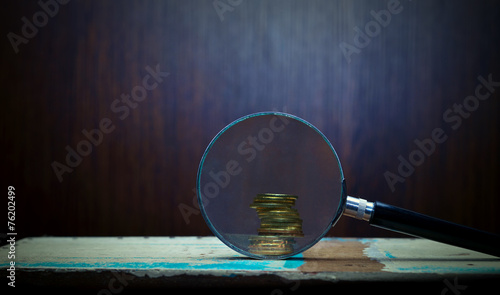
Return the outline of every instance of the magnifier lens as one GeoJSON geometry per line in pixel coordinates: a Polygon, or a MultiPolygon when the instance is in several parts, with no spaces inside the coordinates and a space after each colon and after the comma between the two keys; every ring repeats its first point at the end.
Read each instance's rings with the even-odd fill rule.
{"type": "Polygon", "coordinates": [[[343,174],[336,152],[323,134],[309,123],[297,117],[282,113],[257,113],[242,118],[225,127],[211,142],[203,155],[198,172],[197,185],[198,199],[202,213],[211,230],[220,240],[233,249],[245,255],[257,258],[285,258],[300,253],[313,245],[326,234],[342,213],[341,202],[343,194],[342,187],[343,174]]]}

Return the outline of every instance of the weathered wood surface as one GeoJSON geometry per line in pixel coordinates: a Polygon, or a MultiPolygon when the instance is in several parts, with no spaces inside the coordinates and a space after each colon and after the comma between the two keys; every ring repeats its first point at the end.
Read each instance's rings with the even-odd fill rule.
{"type": "MultiPolygon", "coordinates": [[[[406,283],[424,282],[446,287],[444,280],[466,282],[471,285],[478,279],[491,281],[500,276],[500,258],[422,239],[384,239],[326,238],[305,252],[285,260],[257,260],[248,258],[228,248],[215,237],[148,237],[78,237],[39,237],[20,240],[16,245],[16,277],[18,286],[33,286],[104,289],[126,287],[133,288],[162,287],[255,287],[334,286],[351,283],[363,284],[399,282],[406,283]]],[[[10,249],[8,244],[0,249],[0,268],[4,269],[8,267],[7,253],[10,249]]]]}

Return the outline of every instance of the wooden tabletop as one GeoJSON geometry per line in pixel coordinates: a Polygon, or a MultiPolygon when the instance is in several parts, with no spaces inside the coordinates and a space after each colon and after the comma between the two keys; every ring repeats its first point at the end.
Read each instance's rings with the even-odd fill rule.
{"type": "Polygon", "coordinates": [[[124,290],[167,287],[174,288],[194,287],[231,288],[269,288],[286,292],[293,292],[319,286],[358,288],[369,285],[378,287],[382,283],[390,283],[392,287],[411,284],[433,288],[436,294],[458,294],[468,289],[468,294],[480,287],[484,287],[500,278],[500,258],[423,239],[391,239],[325,238],[307,251],[285,260],[258,260],[246,257],[228,248],[215,237],[36,237],[19,240],[15,244],[15,258],[9,257],[10,243],[0,248],[0,268],[9,269],[11,261],[15,262],[15,287],[39,287],[96,290],[101,294],[115,294],[124,290]]]}

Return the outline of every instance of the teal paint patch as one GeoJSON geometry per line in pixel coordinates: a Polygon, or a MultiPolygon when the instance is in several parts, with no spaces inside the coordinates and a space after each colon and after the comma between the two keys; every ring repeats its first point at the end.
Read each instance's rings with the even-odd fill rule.
{"type": "Polygon", "coordinates": [[[283,266],[284,268],[291,269],[297,269],[305,263],[304,260],[303,255],[301,254],[297,254],[285,260],[285,264],[283,266]]]}
{"type": "Polygon", "coordinates": [[[362,243],[363,244],[368,244],[375,243],[379,241],[379,239],[375,238],[362,238],[358,239],[355,239],[358,241],[362,243]]]}
{"type": "Polygon", "coordinates": [[[386,257],[391,258],[395,258],[397,257],[393,255],[388,251],[384,251],[386,257]]]}
{"type": "Polygon", "coordinates": [[[15,265],[20,268],[44,268],[79,269],[143,269],[164,268],[169,269],[176,268],[174,269],[180,268],[181,269],[185,268],[190,264],[186,263],[180,263],[158,262],[153,263],[135,262],[130,262],[126,263],[120,262],[97,262],[93,263],[69,262],[61,263],[63,262],[51,262],[31,263],[27,263],[19,262],[15,265]]]}
{"type": "Polygon", "coordinates": [[[359,239],[349,238],[333,237],[324,237],[319,241],[327,241],[325,242],[331,241],[346,242],[358,240],[359,239]]]}
{"type": "Polygon", "coordinates": [[[500,268],[492,267],[481,267],[477,268],[471,267],[451,267],[429,266],[419,266],[417,267],[399,267],[396,269],[403,272],[424,273],[500,273],[500,268]]]}
{"type": "Polygon", "coordinates": [[[56,268],[73,269],[131,269],[142,270],[147,269],[192,270],[213,270],[236,271],[282,271],[285,269],[296,269],[304,264],[303,257],[299,254],[287,260],[227,260],[201,260],[186,262],[168,262],[164,261],[154,262],[111,262],[107,261],[88,263],[90,262],[46,262],[32,263],[20,262],[16,263],[16,267],[23,268],[29,268],[52,269],[56,268]]]}

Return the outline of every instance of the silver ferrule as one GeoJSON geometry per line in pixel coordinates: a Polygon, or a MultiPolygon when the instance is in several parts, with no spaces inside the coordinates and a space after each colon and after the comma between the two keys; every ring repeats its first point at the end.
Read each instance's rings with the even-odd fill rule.
{"type": "Polygon", "coordinates": [[[373,213],[374,209],[374,203],[360,198],[350,197],[352,196],[347,196],[345,209],[344,214],[351,217],[361,220],[369,221],[373,213]]]}

